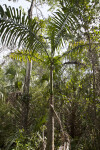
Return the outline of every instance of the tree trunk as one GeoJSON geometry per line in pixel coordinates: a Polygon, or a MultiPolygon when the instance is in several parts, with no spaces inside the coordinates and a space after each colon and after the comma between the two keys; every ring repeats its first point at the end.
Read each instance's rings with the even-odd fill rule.
{"type": "Polygon", "coordinates": [[[29,96],[30,98],[29,93],[30,78],[30,72],[31,64],[27,58],[27,63],[26,72],[25,81],[23,89],[23,94],[22,109],[22,126],[26,132],[27,130],[28,125],[28,121],[29,107],[29,98],[30,100],[29,96]]]}
{"type": "MultiPolygon", "coordinates": [[[[22,110],[22,126],[24,129],[26,133],[27,131],[28,125],[28,121],[29,107],[29,102],[30,98],[29,93],[30,77],[31,63],[27,58],[27,63],[26,72],[25,81],[23,89],[23,95],[22,110]]],[[[32,14],[33,4],[34,0],[32,0],[31,3],[31,5],[28,11],[28,14],[29,18],[32,18],[32,14]]]]}
{"type": "Polygon", "coordinates": [[[60,125],[61,133],[62,146],[60,146],[59,150],[70,150],[71,146],[70,148],[70,137],[68,133],[64,131],[61,120],[58,116],[56,111],[55,111],[53,106],[51,105],[50,105],[57,120],[59,125],[60,125]]]}
{"type": "Polygon", "coordinates": [[[49,116],[47,130],[47,145],[46,150],[54,150],[54,115],[52,107],[51,109],[51,104],[54,109],[54,104],[53,89],[53,52],[51,52],[51,59],[50,74],[50,100],[49,104],[50,102],[49,107],[49,116]]]}
{"type": "Polygon", "coordinates": [[[46,148],[46,143],[44,133],[44,125],[43,127],[43,131],[42,135],[43,137],[43,141],[42,150],[45,150],[46,148]]]}
{"type": "Polygon", "coordinates": [[[97,59],[96,55],[95,48],[93,48],[91,47],[91,43],[90,34],[88,33],[89,47],[90,60],[92,65],[92,69],[93,73],[92,72],[93,78],[93,98],[94,112],[94,122],[96,126],[96,88],[95,75],[95,65],[97,65],[97,59]]]}

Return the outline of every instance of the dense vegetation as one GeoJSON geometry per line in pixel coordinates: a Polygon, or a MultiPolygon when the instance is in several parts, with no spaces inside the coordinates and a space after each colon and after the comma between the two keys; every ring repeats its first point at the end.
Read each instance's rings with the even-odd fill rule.
{"type": "MultiPolygon", "coordinates": [[[[0,6],[0,34],[2,46],[6,46],[13,51],[5,59],[5,63],[0,64],[0,139],[0,149],[5,150],[57,150],[62,147],[62,150],[100,150],[100,30],[99,17],[100,9],[99,0],[70,0],[48,1],[47,2],[53,12],[55,5],[59,9],[46,19],[39,19],[38,17],[32,18],[32,10],[35,5],[32,0],[30,8],[27,15],[26,15],[24,11],[7,6],[0,6]]],[[[45,2],[36,1],[40,4],[45,2]]]]}

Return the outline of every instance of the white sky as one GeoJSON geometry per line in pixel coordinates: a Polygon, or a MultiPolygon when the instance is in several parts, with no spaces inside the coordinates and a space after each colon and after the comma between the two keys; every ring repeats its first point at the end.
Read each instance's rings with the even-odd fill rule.
{"type": "MultiPolygon", "coordinates": [[[[29,2],[25,0],[18,0],[17,2],[13,2],[13,0],[12,1],[4,0],[0,0],[0,5],[4,6],[2,5],[5,4],[8,6],[15,7],[15,8],[19,8],[19,6],[23,6],[21,7],[24,8],[25,12],[28,12],[28,10],[30,6],[30,2],[29,2]]],[[[47,18],[49,14],[48,9],[50,8],[46,5],[41,5],[43,6],[39,6],[39,9],[34,9],[34,13],[33,11],[35,17],[36,15],[37,17],[37,13],[40,17],[42,11],[44,18],[47,18]],[[39,10],[40,8],[41,12],[39,10]]],[[[7,55],[10,51],[4,48],[2,48],[2,52],[0,52],[0,64],[2,62],[3,58],[3,56],[7,55]]]]}
{"type": "Polygon", "coordinates": [[[0,0],[0,4],[3,5],[4,4],[9,5],[13,7],[17,7],[18,9],[18,7],[23,5],[23,9],[24,8],[27,10],[29,6],[29,2],[28,2],[24,0],[20,0],[17,2],[10,1],[6,0],[0,0]]]}
{"type": "MultiPolygon", "coordinates": [[[[4,0],[0,0],[0,5],[7,4],[5,5],[11,6],[17,8],[19,8],[19,6],[23,6],[21,7],[24,8],[25,12],[27,12],[29,8],[31,3],[25,0],[18,0],[17,2],[13,2],[13,0],[12,1],[4,0]]],[[[36,12],[37,10],[39,15],[40,13],[39,8],[43,14],[44,17],[47,18],[49,14],[48,10],[49,8],[49,6],[47,5],[42,4],[44,5],[40,6],[36,9],[34,7],[33,11],[35,16],[36,16],[36,12]]]]}

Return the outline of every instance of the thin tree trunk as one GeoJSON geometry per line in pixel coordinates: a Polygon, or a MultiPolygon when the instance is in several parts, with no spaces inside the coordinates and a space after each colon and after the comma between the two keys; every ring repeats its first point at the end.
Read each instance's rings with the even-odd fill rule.
{"type": "Polygon", "coordinates": [[[51,59],[50,74],[50,100],[49,104],[50,102],[49,107],[49,117],[47,129],[47,143],[46,150],[54,150],[54,115],[52,107],[51,109],[51,104],[54,109],[54,103],[53,88],[53,52],[51,52],[51,59]]]}
{"type": "Polygon", "coordinates": [[[94,121],[96,126],[96,96],[95,98],[96,94],[96,88],[95,75],[95,68],[96,60],[94,50],[95,52],[95,48],[92,49],[91,46],[90,34],[88,33],[89,46],[90,60],[92,64],[93,78],[93,97],[94,111],[94,121]]]}
{"type": "Polygon", "coordinates": [[[43,138],[43,143],[42,150],[45,150],[46,148],[46,143],[44,133],[44,125],[43,128],[43,134],[42,132],[43,138]]]}
{"type": "MultiPolygon", "coordinates": [[[[22,126],[24,129],[26,133],[27,131],[28,125],[28,121],[29,107],[29,102],[30,98],[29,93],[30,79],[30,73],[31,67],[31,63],[27,58],[27,63],[26,72],[25,81],[23,89],[23,96],[22,111],[22,126]]],[[[29,18],[32,18],[32,14],[33,4],[34,0],[32,0],[31,3],[31,5],[28,11],[28,14],[29,18]]]]}
{"type": "Polygon", "coordinates": [[[55,111],[53,106],[51,105],[50,105],[57,120],[60,126],[61,131],[61,135],[62,143],[63,147],[62,145],[59,150],[61,149],[62,150],[70,150],[70,137],[68,133],[64,131],[61,120],[58,115],[56,111],[55,111]]]}
{"type": "Polygon", "coordinates": [[[22,125],[25,131],[27,132],[28,122],[29,107],[29,92],[30,78],[30,72],[31,64],[27,58],[27,63],[26,72],[25,81],[23,89],[23,95],[22,110],[22,125]]]}

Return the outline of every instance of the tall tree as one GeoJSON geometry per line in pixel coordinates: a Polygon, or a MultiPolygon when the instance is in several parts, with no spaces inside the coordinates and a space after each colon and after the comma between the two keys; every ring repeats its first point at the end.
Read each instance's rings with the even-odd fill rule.
{"type": "MultiPolygon", "coordinates": [[[[29,107],[29,103],[30,99],[29,92],[30,78],[31,65],[31,61],[30,63],[29,59],[27,59],[26,73],[24,86],[23,89],[23,98],[22,109],[23,107],[22,112],[22,125],[25,131],[27,131],[28,127],[28,121],[29,107]]],[[[32,19],[32,11],[34,3],[32,2],[35,0],[32,0],[31,3],[31,5],[28,11],[29,20],[30,19],[32,19]]]]}
{"type": "MultiPolygon", "coordinates": [[[[48,31],[47,37],[44,39],[47,39],[49,48],[49,50],[45,43],[45,42],[42,41],[43,37],[42,36],[38,36],[37,32],[39,28],[37,30],[37,23],[29,18],[25,18],[25,16],[19,17],[17,9],[17,13],[10,8],[9,7],[7,8],[6,6],[6,10],[5,12],[1,6],[0,10],[1,14],[1,18],[0,22],[1,28],[2,41],[4,42],[5,41],[7,45],[12,43],[12,38],[14,42],[14,43],[18,42],[20,47],[22,43],[28,50],[32,49],[33,51],[36,50],[40,53],[40,48],[44,51],[45,51],[49,61],[50,73],[50,101],[49,105],[50,107],[49,111],[48,128],[47,148],[47,150],[54,150],[54,105],[53,80],[53,76],[55,64],[60,57],[64,57],[67,55],[71,52],[76,51],[80,48],[84,46],[79,43],[78,42],[78,45],[71,49],[71,47],[73,41],[77,41],[79,42],[79,39],[83,37],[81,33],[81,26],[82,24],[81,19],[84,19],[84,10],[87,10],[88,6],[86,2],[82,1],[81,0],[79,4],[72,1],[61,1],[62,10],[58,10],[54,15],[49,21],[49,25],[47,29],[48,31]],[[61,43],[62,43],[68,39],[71,44],[69,44],[70,50],[66,52],[61,56],[58,56],[57,60],[55,57],[55,53],[58,48],[60,48],[61,43]],[[81,7],[83,6],[80,4],[85,4],[85,7],[81,7]],[[13,13],[17,15],[16,16],[16,18],[14,14],[13,13]],[[12,18],[14,19],[12,23],[12,18]],[[4,36],[7,35],[7,37],[4,36]],[[8,27],[9,24],[9,29],[8,27]]],[[[85,14],[85,15],[89,14],[88,10],[85,14]]],[[[94,14],[91,14],[91,19],[93,15],[94,14]]],[[[67,62],[70,64],[73,62],[67,62]]],[[[86,18],[87,20],[87,16],[85,16],[86,18]]]]}

